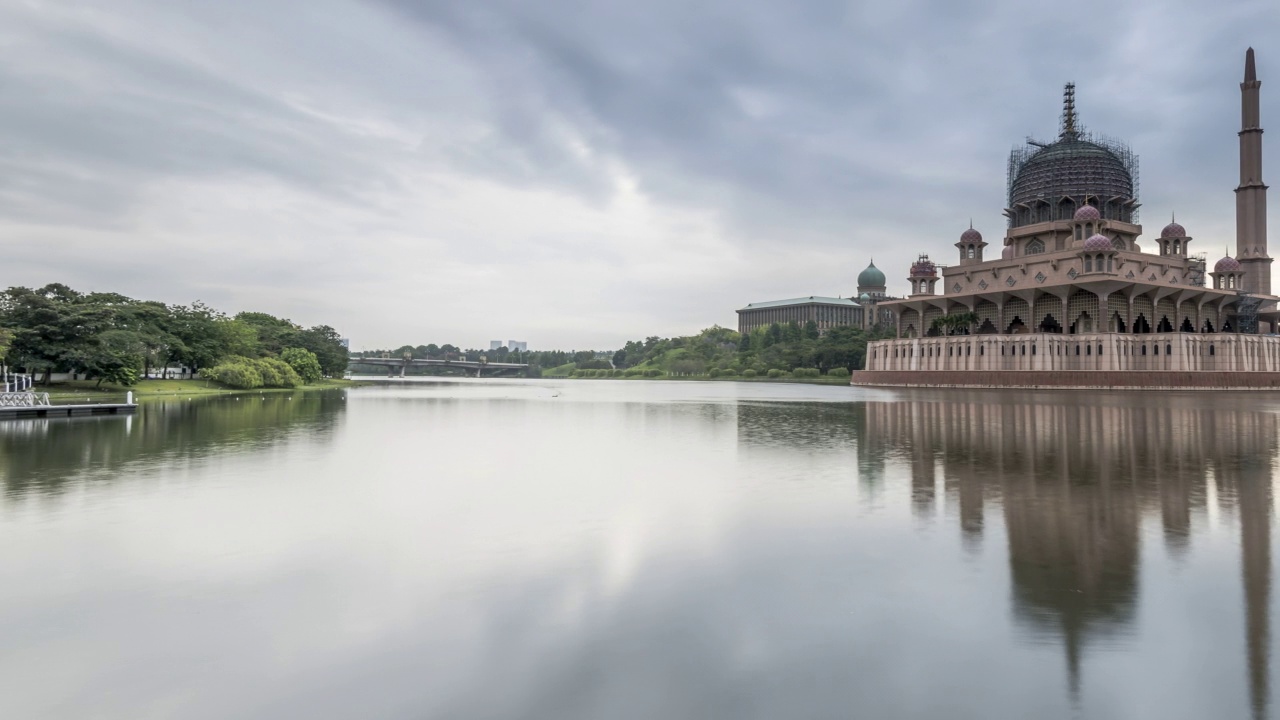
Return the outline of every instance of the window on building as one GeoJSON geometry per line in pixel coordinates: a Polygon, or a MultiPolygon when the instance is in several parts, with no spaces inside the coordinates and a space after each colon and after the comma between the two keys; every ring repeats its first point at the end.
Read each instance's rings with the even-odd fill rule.
{"type": "Polygon", "coordinates": [[[1026,246],[1025,254],[1040,254],[1045,252],[1045,245],[1043,241],[1037,238],[1029,242],[1026,246]]]}

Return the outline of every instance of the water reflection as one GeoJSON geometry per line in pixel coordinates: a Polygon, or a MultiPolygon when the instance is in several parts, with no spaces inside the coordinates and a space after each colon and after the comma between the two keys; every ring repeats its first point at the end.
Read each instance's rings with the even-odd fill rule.
{"type": "Polygon", "coordinates": [[[936,468],[941,467],[947,493],[955,498],[960,533],[970,549],[982,542],[989,502],[1002,508],[1007,542],[1014,618],[1033,633],[1058,638],[1065,651],[1069,691],[1079,696],[1082,657],[1090,644],[1115,644],[1133,627],[1138,602],[1143,515],[1160,517],[1165,548],[1172,558],[1184,557],[1193,541],[1193,517],[1205,513],[1208,483],[1212,482],[1221,512],[1238,514],[1245,606],[1248,685],[1254,716],[1266,717],[1269,699],[1272,474],[1277,448],[1277,421],[1273,412],[1200,402],[1198,397],[1121,396],[1109,401],[1080,403],[1068,395],[1044,394],[1035,402],[1011,403],[1006,395],[974,394],[866,405],[866,454],[901,457],[910,464],[912,507],[921,516],[935,513],[936,468]]]}
{"type": "Polygon", "coordinates": [[[209,401],[148,407],[136,418],[0,426],[0,532],[0,671],[12,687],[0,696],[3,717],[143,717],[157,712],[187,718],[508,718],[1037,717],[1242,717],[1269,713],[1272,464],[1277,453],[1276,410],[1265,397],[889,392],[779,384],[497,381],[355,389],[343,397],[209,401]]]}
{"type": "Polygon", "coordinates": [[[104,480],[121,478],[126,472],[225,453],[267,449],[292,436],[304,436],[322,443],[336,427],[346,404],[340,392],[200,397],[192,399],[146,401],[137,415],[66,419],[29,419],[0,422],[0,483],[10,499],[31,493],[56,494],[71,480],[90,478],[104,480]]]}

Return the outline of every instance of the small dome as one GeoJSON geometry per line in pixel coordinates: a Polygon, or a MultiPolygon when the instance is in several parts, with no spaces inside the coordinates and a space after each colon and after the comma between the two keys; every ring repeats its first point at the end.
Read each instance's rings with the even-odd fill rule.
{"type": "Polygon", "coordinates": [[[1002,251],[1002,259],[1013,259],[1014,248],[1011,246],[1006,246],[1002,251]]]}
{"type": "Polygon", "coordinates": [[[1229,256],[1218,260],[1214,267],[1214,272],[1220,273],[1225,272],[1239,272],[1242,268],[1239,261],[1229,256]]]}
{"type": "Polygon", "coordinates": [[[882,271],[876,267],[873,261],[857,276],[857,283],[858,287],[874,288],[882,288],[886,286],[886,277],[882,271]]]}
{"type": "Polygon", "coordinates": [[[961,242],[970,243],[968,242],[977,243],[982,242],[982,236],[979,231],[971,227],[964,231],[960,237],[961,242]]]}
{"type": "Polygon", "coordinates": [[[1084,241],[1082,248],[1087,251],[1092,251],[1113,250],[1114,248],[1110,239],[1103,235],[1099,234],[1095,234],[1084,241]]]}
{"type": "Polygon", "coordinates": [[[1162,229],[1160,236],[1162,238],[1183,238],[1187,236],[1185,229],[1183,226],[1175,222],[1171,222],[1162,229]]]}
{"type": "Polygon", "coordinates": [[[912,264],[910,272],[911,276],[932,276],[936,275],[936,265],[926,257],[922,257],[912,264]]]}
{"type": "Polygon", "coordinates": [[[1101,216],[1098,209],[1090,205],[1084,205],[1076,210],[1073,217],[1073,221],[1093,221],[1100,220],[1101,216]]]}
{"type": "Polygon", "coordinates": [[[859,302],[871,302],[871,297],[869,294],[864,292],[859,297],[859,302]]]}

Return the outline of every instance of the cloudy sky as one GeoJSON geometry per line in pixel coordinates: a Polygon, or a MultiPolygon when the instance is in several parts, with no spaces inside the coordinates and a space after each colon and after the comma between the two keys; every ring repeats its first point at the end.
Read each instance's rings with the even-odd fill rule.
{"type": "MultiPolygon", "coordinates": [[[[180,304],[199,299],[228,311],[257,310],[339,328],[357,349],[432,342],[479,346],[494,338],[527,340],[534,348],[614,348],[629,338],[686,333],[714,324],[736,326],[734,309],[754,301],[813,294],[849,295],[870,256],[889,274],[891,291],[905,291],[905,268],[918,251],[949,262],[956,237],[970,221],[999,247],[1008,151],[1025,137],[1055,135],[1063,82],[1075,80],[1081,119],[1090,129],[1127,140],[1141,157],[1142,219],[1150,234],[1176,214],[1212,262],[1233,239],[1240,79],[1245,46],[1257,48],[1265,127],[1280,128],[1280,43],[1280,3],[1269,0],[1042,3],[985,0],[850,2],[479,0],[249,0],[0,0],[0,284],[58,283],[180,304]]],[[[1280,138],[1268,140],[1269,181],[1280,182],[1280,138]]]]}

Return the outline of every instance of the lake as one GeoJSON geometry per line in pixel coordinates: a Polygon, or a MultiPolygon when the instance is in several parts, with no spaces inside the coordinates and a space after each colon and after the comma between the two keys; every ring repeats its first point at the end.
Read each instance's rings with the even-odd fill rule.
{"type": "Polygon", "coordinates": [[[147,402],[136,416],[0,423],[0,718],[547,718],[1274,718],[1272,538],[1280,394],[884,390],[778,383],[412,379],[340,392],[228,396],[147,402]]]}

